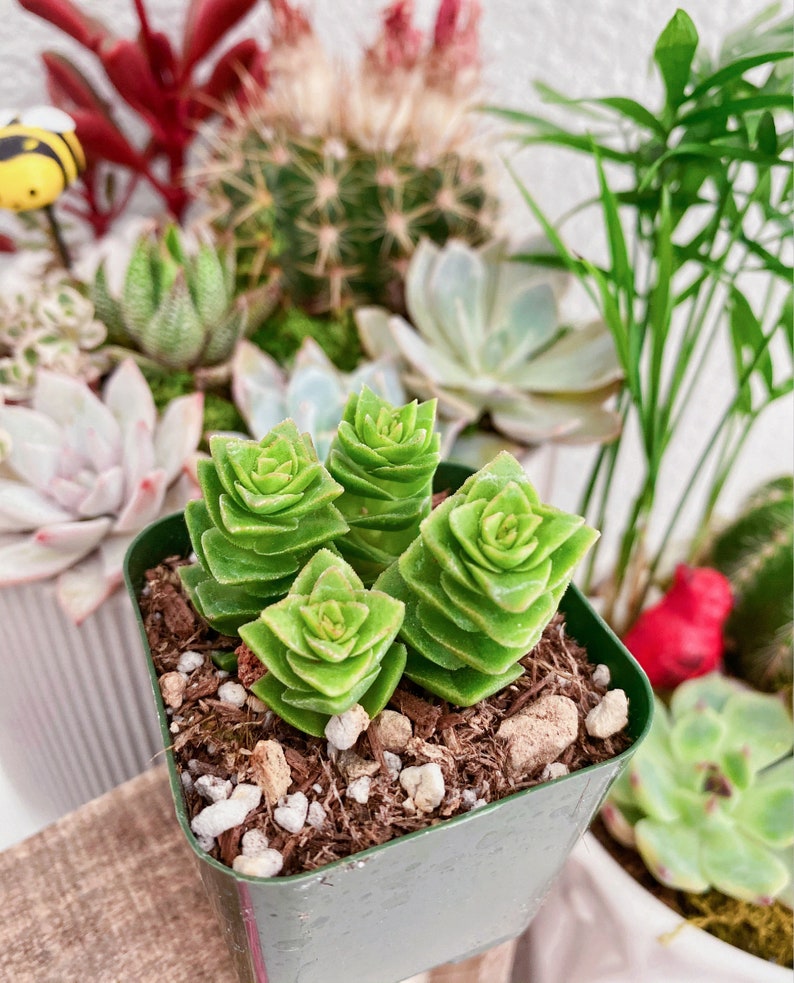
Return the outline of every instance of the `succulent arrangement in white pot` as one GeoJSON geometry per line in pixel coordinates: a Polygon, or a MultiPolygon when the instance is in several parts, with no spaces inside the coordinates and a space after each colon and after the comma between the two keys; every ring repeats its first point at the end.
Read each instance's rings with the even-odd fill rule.
{"type": "Polygon", "coordinates": [[[198,394],[174,400],[159,419],[148,385],[133,361],[125,361],[107,378],[100,396],[81,380],[44,369],[38,370],[29,405],[0,404],[0,604],[5,637],[0,669],[3,766],[25,797],[50,820],[149,766],[156,748],[156,732],[144,710],[148,683],[141,666],[129,657],[134,648],[134,623],[116,591],[122,582],[122,560],[129,541],[152,519],[180,507],[193,493],[194,456],[201,435],[202,397],[198,394]],[[117,693],[110,705],[108,693],[117,693]]]}

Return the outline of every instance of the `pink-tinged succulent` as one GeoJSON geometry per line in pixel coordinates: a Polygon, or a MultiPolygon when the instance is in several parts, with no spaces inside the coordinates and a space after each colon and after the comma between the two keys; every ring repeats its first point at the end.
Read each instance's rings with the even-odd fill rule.
{"type": "Polygon", "coordinates": [[[122,583],[122,560],[132,536],[161,515],[180,508],[196,489],[191,477],[201,433],[203,398],[199,393],[174,399],[159,420],[150,389],[134,361],[126,360],[109,377],[100,396],[76,379],[44,370],[39,372],[30,407],[0,405],[0,439],[5,454],[0,472],[0,587],[56,577],[57,595],[63,609],[79,624],[122,583]]]}

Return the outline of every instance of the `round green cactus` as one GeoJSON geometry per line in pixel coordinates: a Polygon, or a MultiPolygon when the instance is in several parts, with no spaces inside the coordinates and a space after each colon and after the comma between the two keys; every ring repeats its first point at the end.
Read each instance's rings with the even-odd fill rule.
{"type": "Polygon", "coordinates": [[[599,535],[579,517],[542,504],[517,459],[503,451],[487,466],[467,480],[458,492],[441,503],[422,524],[420,536],[377,580],[375,586],[406,602],[406,614],[401,635],[409,645],[406,675],[427,690],[459,706],[469,706],[505,687],[524,670],[516,663],[533,648],[550,621],[571,578],[573,569],[599,535]]]}
{"type": "Polygon", "coordinates": [[[197,610],[212,626],[225,633],[235,633],[241,624],[258,616],[264,605],[285,595],[309,553],[346,532],[347,525],[333,502],[343,491],[318,460],[310,438],[299,433],[293,421],[287,420],[272,429],[260,442],[215,434],[210,440],[211,459],[198,462],[198,476],[204,498],[189,503],[184,512],[197,563],[180,569],[181,578],[197,610]]]}
{"type": "Polygon", "coordinates": [[[726,627],[728,643],[726,659],[731,668],[757,688],[768,691],[779,690],[792,685],[792,644],[794,636],[794,480],[789,474],[763,484],[744,504],[738,517],[716,537],[710,547],[709,562],[729,578],[734,594],[734,607],[726,627]]]}
{"type": "Polygon", "coordinates": [[[351,528],[336,545],[366,583],[371,584],[417,537],[421,521],[430,513],[432,501],[432,481],[439,459],[439,435],[434,432],[436,400],[419,404],[415,401],[397,408],[364,385],[361,392],[349,397],[327,460],[328,470],[345,490],[337,505],[351,528]]]}
{"type": "Polygon", "coordinates": [[[794,760],[791,755],[794,732],[791,717],[779,697],[753,691],[739,682],[715,673],[685,682],[674,691],[669,710],[658,699],[651,732],[611,790],[603,815],[608,828],[623,842],[636,847],[651,873],[663,884],[697,894],[712,887],[731,897],[762,904],[782,894],[791,884],[791,849],[794,844],[794,760]]]}
{"type": "Polygon", "coordinates": [[[242,639],[266,666],[269,672],[251,687],[253,692],[286,721],[305,732],[322,737],[329,718],[359,703],[372,719],[384,707],[399,682],[405,666],[405,647],[394,641],[402,623],[404,604],[377,590],[367,590],[352,568],[338,555],[325,548],[316,553],[298,575],[285,599],[264,609],[258,619],[239,628],[242,639]]]}

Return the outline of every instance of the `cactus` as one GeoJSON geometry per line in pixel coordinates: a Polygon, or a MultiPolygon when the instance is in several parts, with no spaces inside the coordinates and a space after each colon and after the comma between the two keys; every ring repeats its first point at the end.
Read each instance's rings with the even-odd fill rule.
{"type": "Polygon", "coordinates": [[[198,478],[204,498],[188,503],[184,514],[197,562],[180,569],[181,578],[196,609],[214,627],[225,634],[235,634],[243,623],[257,617],[266,604],[284,597],[309,553],[343,533],[348,527],[333,502],[343,492],[319,461],[309,438],[299,433],[293,421],[286,420],[274,428],[259,442],[220,435],[210,437],[210,459],[198,463],[198,478]]]}
{"type": "Polygon", "coordinates": [[[275,259],[294,301],[312,312],[336,311],[367,302],[400,306],[404,266],[422,236],[441,243],[454,236],[476,243],[487,238],[494,221],[495,201],[486,186],[484,163],[470,149],[471,126],[468,117],[477,83],[476,3],[442,3],[430,45],[410,23],[409,5],[399,1],[386,9],[382,34],[357,66],[341,76],[323,49],[305,17],[283,0],[274,3],[276,30],[271,45],[269,90],[257,94],[219,131],[211,157],[204,166],[205,182],[217,226],[235,236],[240,272],[246,284],[256,284],[275,259]]]}
{"type": "Polygon", "coordinates": [[[401,635],[409,645],[406,675],[423,688],[459,706],[469,706],[503,688],[523,672],[518,661],[532,649],[555,612],[576,565],[599,535],[579,517],[542,504],[517,460],[503,451],[490,464],[468,479],[457,493],[444,500],[422,524],[420,536],[378,579],[374,585],[406,603],[406,613],[401,635]]]}
{"type": "Polygon", "coordinates": [[[636,847],[653,876],[665,885],[698,894],[713,887],[731,898],[765,904],[783,893],[791,884],[791,848],[794,843],[794,760],[791,755],[794,731],[789,713],[779,697],[755,692],[736,680],[715,673],[682,683],[674,692],[669,709],[658,699],[650,734],[612,788],[602,816],[611,832],[625,844],[636,847]]]}
{"type": "Polygon", "coordinates": [[[752,494],[741,508],[739,516],[715,537],[709,548],[709,562],[729,578],[734,592],[734,608],[726,627],[726,662],[732,670],[763,691],[775,691],[792,686],[792,656],[794,608],[794,563],[793,500],[794,478],[783,476],[766,483],[752,494]]]}
{"type": "Polygon", "coordinates": [[[112,296],[104,263],[97,270],[90,290],[99,317],[107,324],[111,341],[123,348],[133,348],[157,364],[172,369],[182,370],[214,365],[228,359],[236,342],[255,328],[274,307],[277,297],[275,284],[269,283],[235,297],[235,271],[233,253],[226,249],[216,249],[207,242],[201,242],[194,254],[189,251],[177,227],[171,226],[161,235],[143,233],[135,244],[125,273],[123,289],[119,300],[112,296]]]}
{"type": "Polygon", "coordinates": [[[384,708],[402,675],[405,664],[405,647],[394,641],[403,619],[403,604],[380,591],[366,589],[349,564],[326,548],[317,551],[298,575],[285,599],[264,609],[258,620],[240,627],[241,638],[265,665],[269,672],[251,687],[253,692],[285,720],[307,733],[322,736],[329,718],[359,703],[372,719],[384,708]]]}
{"type": "MultiPolygon", "coordinates": [[[[403,383],[408,391],[422,398],[438,397],[439,412],[478,424],[486,415],[497,433],[527,445],[552,440],[565,443],[610,440],[620,431],[619,416],[604,405],[622,376],[607,326],[597,321],[575,330],[560,323],[556,299],[566,279],[561,274],[512,259],[506,242],[494,241],[477,250],[455,240],[440,248],[425,239],[412,257],[406,277],[406,301],[411,324],[379,307],[358,308],[356,318],[366,352],[372,359],[397,350],[403,359],[403,383]]],[[[543,251],[542,243],[531,242],[517,248],[516,253],[543,251]]]]}
{"type": "Polygon", "coordinates": [[[419,404],[415,402],[396,408],[364,386],[360,394],[350,396],[328,456],[327,469],[345,490],[337,505],[351,528],[336,544],[340,551],[366,583],[371,584],[418,536],[420,523],[430,512],[432,500],[432,482],[439,458],[439,435],[434,433],[435,401],[419,404]]]}

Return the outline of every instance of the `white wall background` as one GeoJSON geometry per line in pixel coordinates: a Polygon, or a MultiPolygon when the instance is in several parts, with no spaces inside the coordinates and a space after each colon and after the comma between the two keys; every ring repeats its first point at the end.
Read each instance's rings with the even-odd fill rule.
{"type": "MultiPolygon", "coordinates": [[[[539,78],[572,95],[628,95],[656,106],[660,90],[649,61],[656,37],[679,4],[672,0],[484,0],[481,36],[484,60],[484,94],[488,102],[535,111],[540,103],[532,88],[532,81],[539,78]]],[[[47,101],[36,54],[46,47],[74,55],[78,46],[10,0],[0,0],[0,107],[22,107],[47,101]]],[[[588,194],[594,185],[590,165],[573,155],[535,148],[522,153],[515,164],[522,178],[551,216],[557,217],[588,194]]],[[[730,483],[724,502],[728,513],[761,478],[792,469],[792,407],[790,401],[770,412],[760,425],[730,483]]],[[[349,59],[378,31],[378,13],[386,6],[385,0],[319,0],[304,3],[313,12],[316,29],[330,49],[349,59]]],[[[563,451],[553,462],[547,453],[529,467],[537,484],[550,491],[556,504],[574,508],[590,457],[590,451],[563,451]]],[[[764,8],[768,0],[680,0],[712,51],[723,35],[764,8]]],[[[703,434],[703,419],[713,421],[725,397],[728,362],[724,357],[716,359],[671,464],[671,475],[691,460],[692,448],[703,434]]],[[[35,828],[38,823],[4,793],[0,775],[0,848],[35,828]]],[[[135,21],[132,0],[82,0],[83,9],[112,25],[119,34],[131,34],[135,21]]],[[[499,184],[507,203],[505,228],[515,234],[532,230],[532,220],[508,178],[503,175],[499,184]]],[[[156,25],[174,35],[184,16],[187,0],[147,0],[156,25]]],[[[570,231],[582,253],[591,254],[598,246],[598,226],[586,224],[570,231]]],[[[246,25],[246,31],[264,37],[268,5],[263,2],[246,25]]],[[[437,0],[416,0],[417,16],[422,25],[430,24],[437,0]]]]}

